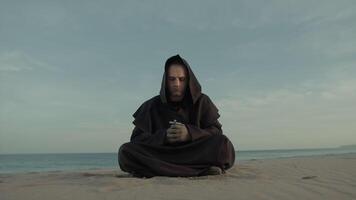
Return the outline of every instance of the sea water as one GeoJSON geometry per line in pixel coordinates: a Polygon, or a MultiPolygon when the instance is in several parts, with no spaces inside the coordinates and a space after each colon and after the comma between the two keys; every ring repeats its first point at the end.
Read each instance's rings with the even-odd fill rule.
{"type": "MultiPolygon", "coordinates": [[[[119,169],[117,153],[66,153],[64,154],[0,154],[0,173],[36,172],[51,171],[82,170],[99,169],[119,169]]],[[[356,149],[340,148],[329,148],[327,149],[300,149],[278,150],[263,150],[241,151],[236,151],[236,156],[235,165],[239,162],[244,162],[250,160],[284,158],[306,156],[329,155],[333,155],[351,153],[356,153],[356,149]]]]}

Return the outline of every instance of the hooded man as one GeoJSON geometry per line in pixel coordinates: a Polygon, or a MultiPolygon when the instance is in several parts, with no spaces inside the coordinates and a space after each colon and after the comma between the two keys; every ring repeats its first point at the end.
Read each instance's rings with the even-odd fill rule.
{"type": "Polygon", "coordinates": [[[210,175],[215,175],[223,173],[234,165],[235,157],[235,150],[233,145],[230,141],[223,133],[222,126],[218,120],[220,116],[217,108],[206,94],[201,92],[201,87],[187,61],[178,55],[175,55],[166,60],[165,67],[161,87],[160,94],[144,102],[133,115],[134,119],[133,124],[135,125],[129,142],[125,143],[119,148],[118,159],[121,170],[130,173],[136,177],[171,176],[181,176],[179,177],[210,175]]]}

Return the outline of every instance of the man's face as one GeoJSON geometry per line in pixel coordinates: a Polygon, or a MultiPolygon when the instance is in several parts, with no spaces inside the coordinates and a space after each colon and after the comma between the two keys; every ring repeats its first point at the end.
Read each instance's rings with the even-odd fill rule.
{"type": "Polygon", "coordinates": [[[187,73],[185,67],[181,65],[176,64],[169,66],[167,77],[167,85],[170,95],[170,97],[169,97],[171,101],[176,102],[181,101],[184,97],[187,84],[187,73]]]}

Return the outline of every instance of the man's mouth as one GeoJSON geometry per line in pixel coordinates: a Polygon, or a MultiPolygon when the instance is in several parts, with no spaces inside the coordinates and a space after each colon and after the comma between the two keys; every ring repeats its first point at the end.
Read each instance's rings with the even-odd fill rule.
{"type": "Polygon", "coordinates": [[[183,94],[179,91],[174,91],[173,94],[175,96],[181,96],[183,94]]]}

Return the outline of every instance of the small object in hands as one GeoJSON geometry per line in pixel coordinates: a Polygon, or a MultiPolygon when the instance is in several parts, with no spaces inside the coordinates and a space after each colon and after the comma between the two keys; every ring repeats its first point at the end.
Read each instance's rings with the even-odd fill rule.
{"type": "Polygon", "coordinates": [[[179,124],[183,124],[179,122],[175,119],[174,121],[169,121],[169,124],[174,125],[179,124]]]}

